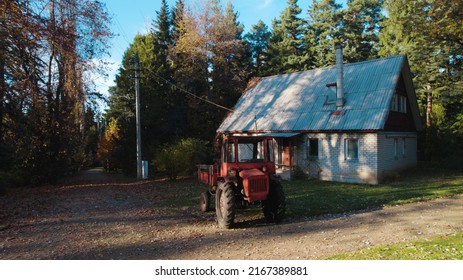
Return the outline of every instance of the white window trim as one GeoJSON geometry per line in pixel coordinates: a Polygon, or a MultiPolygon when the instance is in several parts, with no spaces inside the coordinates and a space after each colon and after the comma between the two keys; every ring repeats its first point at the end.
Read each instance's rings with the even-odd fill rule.
{"type": "Polygon", "coordinates": [[[357,161],[359,160],[360,148],[360,142],[358,138],[345,138],[344,141],[344,160],[347,161],[357,161]],[[356,157],[354,158],[349,157],[349,147],[348,142],[351,141],[356,141],[357,145],[357,150],[356,157]]]}

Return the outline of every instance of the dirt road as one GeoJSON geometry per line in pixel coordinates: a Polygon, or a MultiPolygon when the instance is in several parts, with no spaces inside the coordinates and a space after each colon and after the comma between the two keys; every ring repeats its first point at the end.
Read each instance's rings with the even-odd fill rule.
{"type": "MultiPolygon", "coordinates": [[[[60,186],[10,190],[7,196],[0,197],[0,259],[318,259],[371,246],[407,241],[421,240],[463,231],[463,195],[432,201],[385,208],[372,211],[304,219],[286,220],[280,225],[267,225],[261,220],[238,222],[237,228],[230,230],[219,229],[214,223],[214,213],[202,213],[195,207],[166,207],[163,202],[166,198],[164,190],[175,186],[169,181],[150,181],[139,184],[118,176],[104,174],[97,169],[87,172],[82,176],[67,181],[60,186]]],[[[193,189],[196,182],[192,180],[176,183],[191,184],[193,189]]]]}

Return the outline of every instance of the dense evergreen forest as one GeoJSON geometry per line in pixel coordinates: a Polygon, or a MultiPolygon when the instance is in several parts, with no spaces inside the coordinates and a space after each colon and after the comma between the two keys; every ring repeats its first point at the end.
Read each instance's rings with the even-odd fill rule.
{"type": "Polygon", "coordinates": [[[194,163],[211,159],[216,129],[248,84],[255,77],[300,71],[333,65],[335,58],[334,44],[343,44],[345,63],[399,54],[408,54],[425,130],[419,134],[419,159],[426,161],[462,156],[463,130],[463,31],[463,1],[455,0],[348,0],[345,7],[332,0],[313,0],[309,7],[300,7],[297,0],[287,0],[287,6],[269,26],[259,20],[246,32],[231,1],[205,0],[193,9],[189,0],[177,0],[172,8],[163,0],[159,11],[153,11],[152,29],[146,34],[138,34],[125,52],[122,64],[115,79],[115,86],[110,89],[109,107],[100,126],[94,100],[99,97],[87,75],[96,60],[101,59],[111,34],[108,25],[109,19],[104,6],[96,0],[62,0],[40,1],[13,0],[0,2],[0,139],[0,180],[20,183],[47,182],[91,164],[99,163],[110,169],[119,169],[128,174],[136,172],[135,93],[133,54],[139,55],[141,70],[140,80],[143,158],[164,169],[189,170],[180,163],[194,163]]]}

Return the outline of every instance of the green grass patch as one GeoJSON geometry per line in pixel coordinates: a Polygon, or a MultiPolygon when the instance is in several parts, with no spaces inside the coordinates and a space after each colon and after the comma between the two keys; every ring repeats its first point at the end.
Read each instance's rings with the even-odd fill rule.
{"type": "Polygon", "coordinates": [[[369,185],[347,184],[314,180],[310,180],[288,181],[283,183],[287,202],[287,214],[294,217],[307,216],[315,216],[325,214],[332,214],[381,207],[387,205],[395,205],[429,200],[441,197],[451,196],[456,194],[463,193],[463,175],[460,171],[451,173],[446,171],[426,170],[421,170],[408,174],[393,182],[384,183],[379,185],[369,185]]]}
{"type": "Polygon", "coordinates": [[[328,258],[332,260],[463,260],[463,234],[456,234],[454,235],[440,237],[427,241],[419,241],[408,243],[399,243],[391,245],[384,245],[373,247],[350,253],[341,254],[328,258]]]}
{"type": "MultiPolygon", "coordinates": [[[[286,195],[287,209],[287,217],[296,219],[327,214],[334,214],[381,207],[387,205],[395,205],[430,200],[441,197],[445,197],[463,193],[463,171],[445,171],[434,169],[422,169],[411,173],[402,174],[400,178],[394,181],[377,185],[371,185],[349,184],[312,180],[283,181],[283,187],[286,195]]],[[[199,209],[199,195],[208,188],[194,179],[183,179],[175,181],[166,181],[157,183],[153,186],[156,191],[162,193],[162,199],[159,206],[165,207],[199,209]]],[[[261,218],[262,213],[258,204],[245,210],[237,210],[248,220],[261,218]]],[[[210,207],[215,207],[214,196],[210,207]]]]}
{"type": "Polygon", "coordinates": [[[197,180],[193,179],[182,179],[178,180],[173,180],[175,181],[168,180],[154,184],[154,190],[162,195],[162,199],[158,202],[158,206],[169,207],[174,209],[178,209],[186,207],[197,207],[199,210],[199,199],[201,192],[205,191],[206,187],[200,184],[197,180]]]}

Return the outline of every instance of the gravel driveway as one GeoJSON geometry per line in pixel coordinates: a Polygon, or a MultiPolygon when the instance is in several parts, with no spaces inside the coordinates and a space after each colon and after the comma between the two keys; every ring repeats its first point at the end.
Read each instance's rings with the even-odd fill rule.
{"type": "Polygon", "coordinates": [[[267,225],[262,220],[238,222],[237,228],[229,230],[220,229],[215,225],[214,213],[202,213],[197,209],[184,208],[174,209],[159,206],[165,194],[159,191],[158,186],[171,183],[164,181],[150,181],[140,184],[131,182],[115,175],[107,175],[96,169],[58,186],[11,190],[7,196],[0,197],[0,259],[321,259],[340,253],[357,250],[371,246],[426,239],[463,231],[463,195],[423,202],[368,211],[326,216],[309,219],[290,219],[278,225],[267,225]]]}

